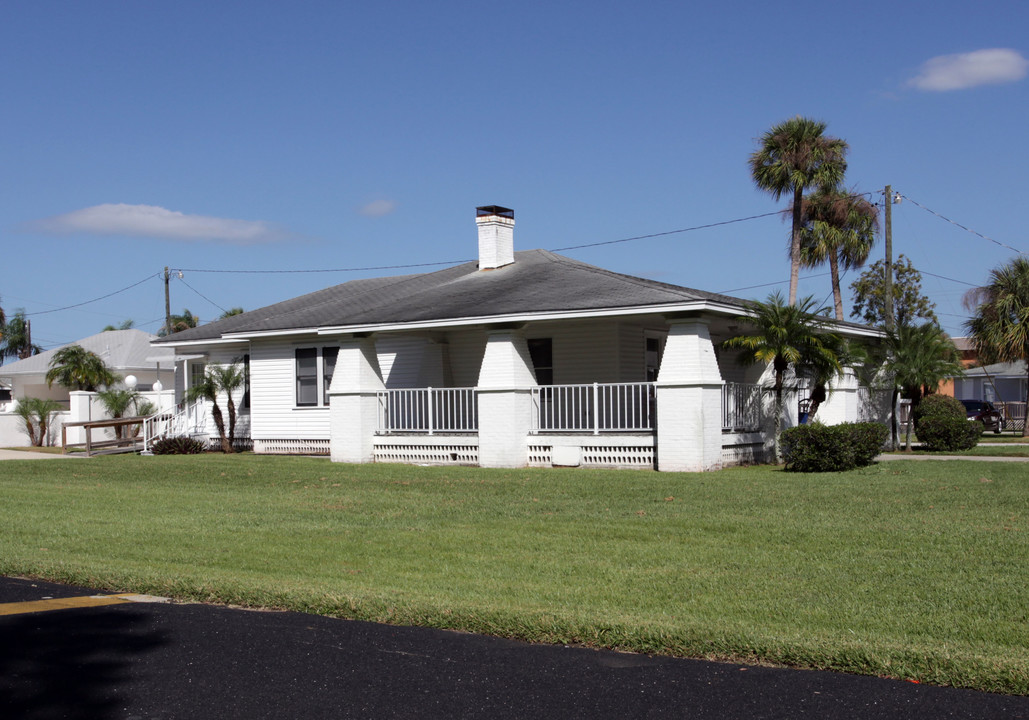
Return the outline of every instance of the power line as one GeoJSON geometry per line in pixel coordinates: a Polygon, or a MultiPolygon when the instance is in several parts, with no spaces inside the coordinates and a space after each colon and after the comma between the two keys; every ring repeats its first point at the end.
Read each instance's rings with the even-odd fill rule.
{"type": "Polygon", "coordinates": [[[733,224],[776,215],[780,215],[782,211],[775,211],[767,213],[725,221],[717,222],[675,230],[638,236],[616,240],[608,241],[556,248],[552,249],[551,252],[556,252],[615,244],[688,232],[733,224]]]}
{"type": "Polygon", "coordinates": [[[161,273],[154,273],[131,285],[121,289],[93,299],[67,306],[48,310],[26,313],[26,316],[32,316],[53,313],[76,308],[102,300],[127,291],[155,277],[159,277],[161,273]]]}
{"type": "Polygon", "coordinates": [[[907,196],[897,193],[899,195],[921,209],[940,218],[949,223],[979,237],[997,245],[1013,251],[1019,254],[1026,254],[1025,252],[989,237],[955,221],[921,204],[907,196]]]}
{"type": "Polygon", "coordinates": [[[180,276],[179,281],[199,296],[219,309],[225,314],[227,310],[194,288],[182,278],[180,276]]]}

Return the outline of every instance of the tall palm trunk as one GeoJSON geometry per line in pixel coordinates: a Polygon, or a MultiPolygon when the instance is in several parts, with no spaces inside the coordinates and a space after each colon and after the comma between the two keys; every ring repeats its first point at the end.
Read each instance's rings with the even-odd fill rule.
{"type": "Polygon", "coordinates": [[[792,212],[792,231],[790,256],[791,264],[791,270],[788,302],[791,306],[796,304],[797,291],[799,282],[800,259],[801,253],[801,228],[802,224],[801,205],[803,194],[803,188],[797,185],[794,189],[794,198],[792,212]]]}
{"type": "Polygon", "coordinates": [[[228,438],[230,450],[225,452],[234,452],[235,446],[236,409],[231,390],[227,391],[227,401],[229,421],[229,429],[228,438]]]}
{"type": "Polygon", "coordinates": [[[232,447],[227,438],[224,423],[223,415],[217,403],[215,401],[212,405],[212,414],[219,436],[223,452],[228,453],[232,453],[232,447]]]}
{"type": "Polygon", "coordinates": [[[839,266],[839,259],[838,254],[835,250],[829,254],[829,262],[831,274],[831,280],[834,299],[835,319],[838,321],[844,321],[842,298],[840,285],[839,266]]]}

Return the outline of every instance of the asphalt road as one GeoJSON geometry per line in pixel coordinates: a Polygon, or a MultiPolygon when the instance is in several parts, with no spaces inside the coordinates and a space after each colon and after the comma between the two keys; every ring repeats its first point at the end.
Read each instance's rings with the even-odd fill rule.
{"type": "Polygon", "coordinates": [[[103,719],[244,718],[767,718],[930,719],[979,718],[1029,719],[1029,697],[1010,697],[834,673],[767,668],[530,644],[453,632],[339,620],[294,613],[248,611],[208,605],[134,603],[3,615],[22,608],[7,603],[91,595],[93,590],[4,577],[0,582],[0,718],[62,718],[103,719]]]}

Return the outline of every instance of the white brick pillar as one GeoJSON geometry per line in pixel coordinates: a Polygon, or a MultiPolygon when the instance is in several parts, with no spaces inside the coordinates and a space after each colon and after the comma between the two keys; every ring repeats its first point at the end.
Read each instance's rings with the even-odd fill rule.
{"type": "Polygon", "coordinates": [[[332,461],[360,463],[373,461],[373,443],[378,421],[378,392],[385,389],[377,358],[374,339],[370,337],[342,339],[329,391],[330,405],[330,453],[332,461]]]}
{"type": "Polygon", "coordinates": [[[714,352],[707,320],[698,318],[671,321],[656,385],[657,405],[657,470],[662,471],[703,471],[720,469],[722,445],[721,428],[721,398],[723,382],[714,352]]]}
{"type": "Polygon", "coordinates": [[[516,330],[487,331],[487,341],[478,381],[479,463],[481,467],[523,467],[527,465],[527,437],[531,429],[532,407],[531,389],[537,386],[526,339],[516,330]]]}

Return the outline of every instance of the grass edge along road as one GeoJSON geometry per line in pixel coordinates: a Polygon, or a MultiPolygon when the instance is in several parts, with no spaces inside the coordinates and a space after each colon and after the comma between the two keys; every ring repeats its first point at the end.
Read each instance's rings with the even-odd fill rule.
{"type": "Polygon", "coordinates": [[[1,464],[0,571],[95,587],[195,600],[282,608],[365,620],[456,629],[536,641],[845,671],[1000,692],[1029,695],[1029,592],[1024,558],[1029,557],[1029,486],[1024,466],[966,461],[880,464],[848,473],[800,475],[769,467],[740,468],[705,474],[333,464],[324,459],[209,455],[184,457],[109,456],[81,462],[5,462],[1,464]]]}

